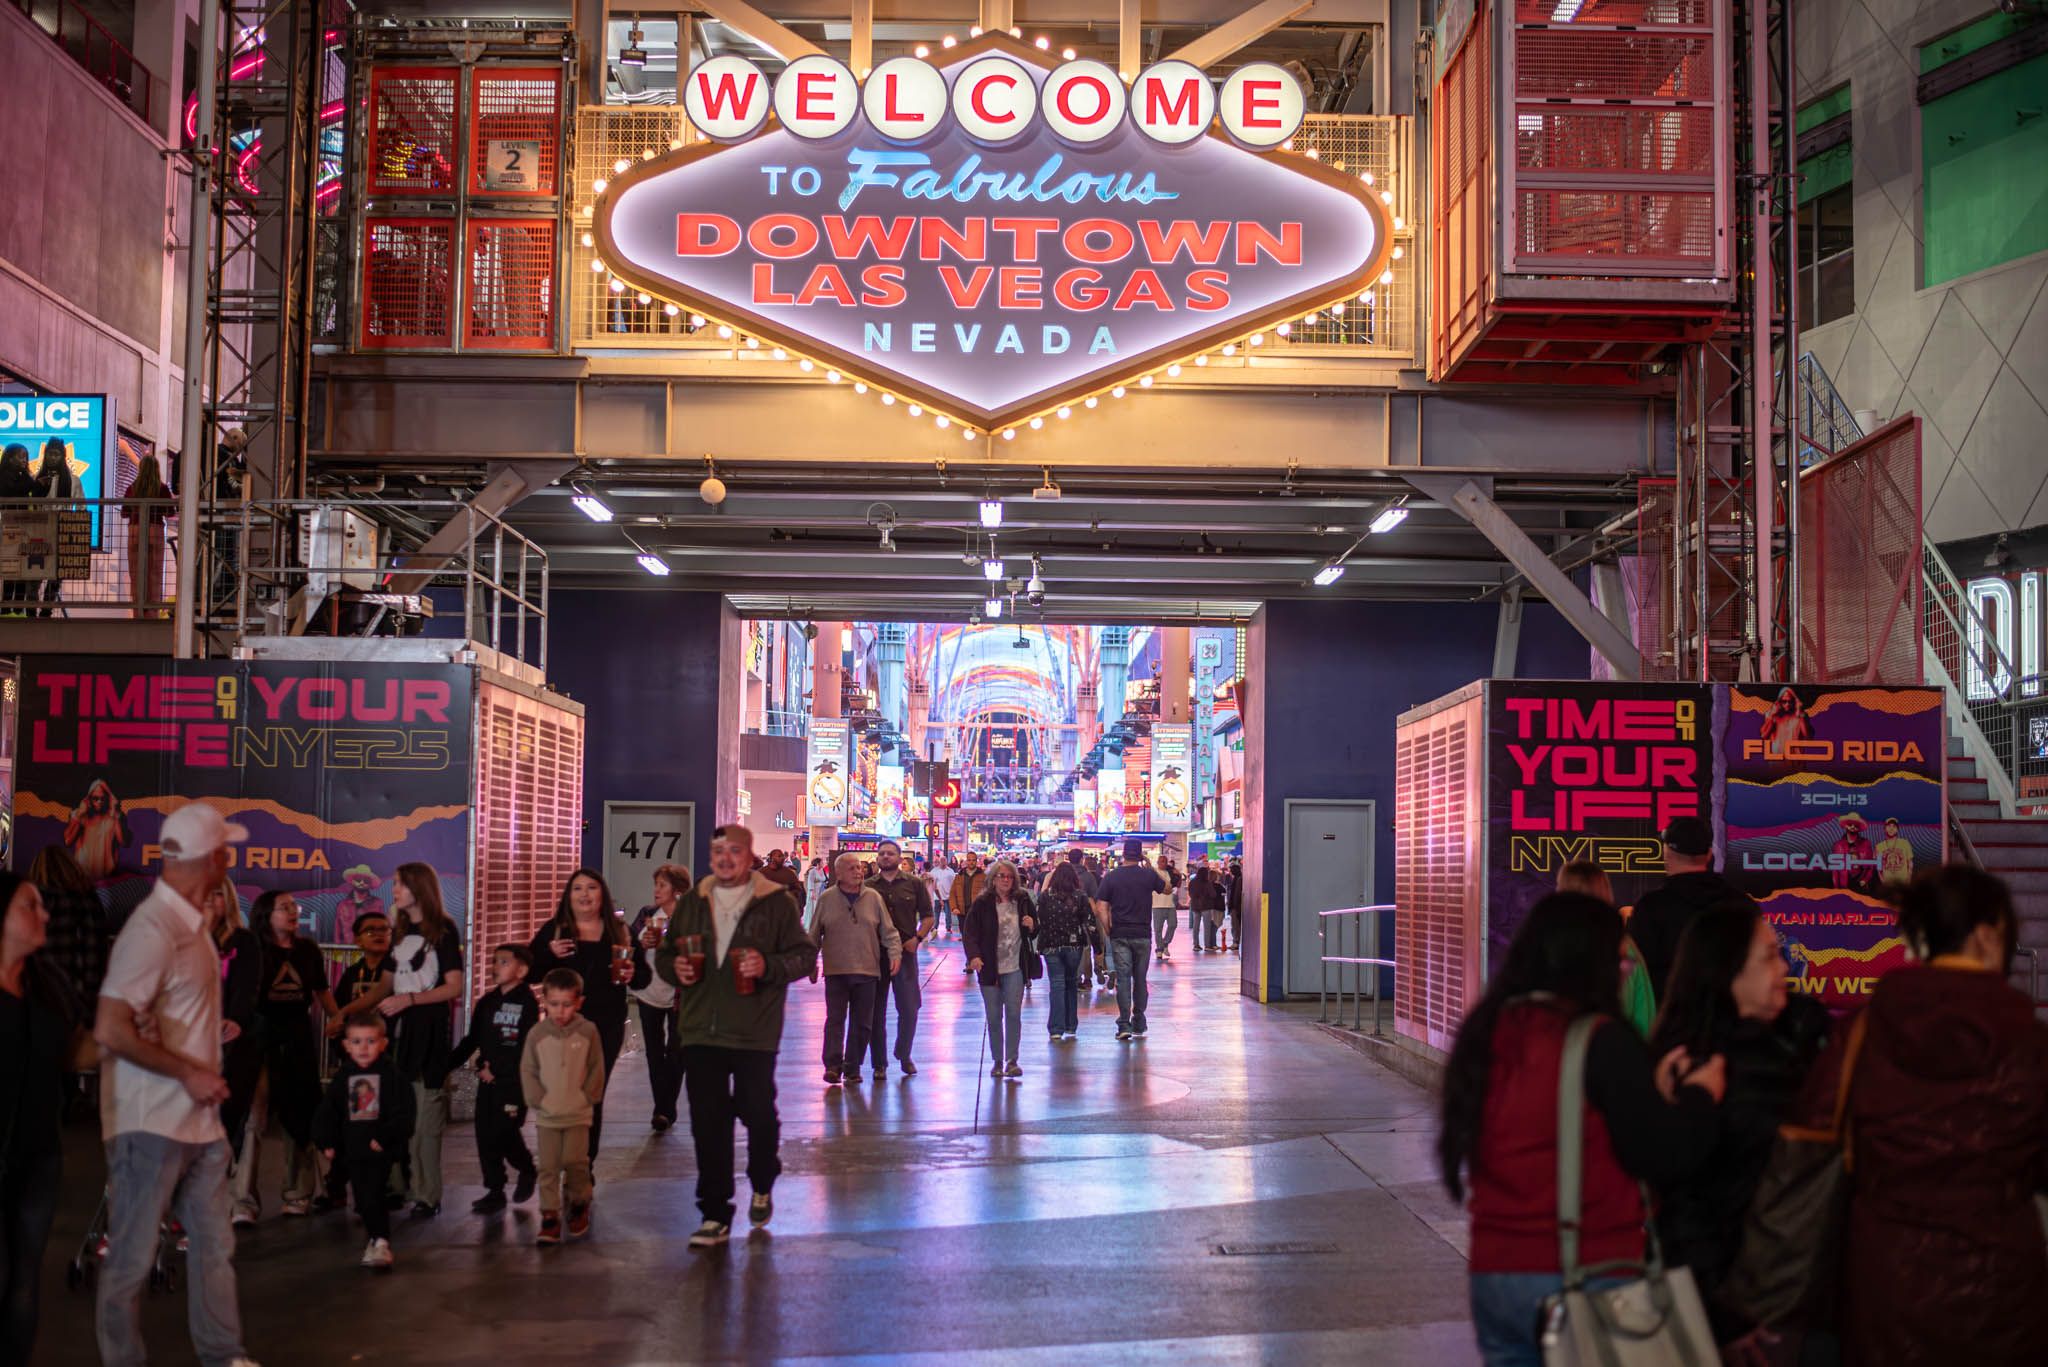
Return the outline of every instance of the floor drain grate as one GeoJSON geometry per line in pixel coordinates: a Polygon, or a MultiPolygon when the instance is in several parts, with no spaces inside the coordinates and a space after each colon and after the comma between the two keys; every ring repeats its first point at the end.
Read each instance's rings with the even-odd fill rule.
{"type": "Polygon", "coordinates": [[[1212,1256],[1236,1257],[1334,1254],[1339,1252],[1339,1246],[1334,1244],[1303,1242],[1279,1242],[1273,1243],[1239,1244],[1220,1244],[1211,1247],[1212,1256]]]}

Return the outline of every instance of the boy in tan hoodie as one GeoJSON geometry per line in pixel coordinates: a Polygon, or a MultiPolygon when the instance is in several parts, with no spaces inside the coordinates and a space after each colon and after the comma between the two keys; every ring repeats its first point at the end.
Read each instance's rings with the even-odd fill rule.
{"type": "Polygon", "coordinates": [[[580,1015],[584,987],[580,975],[572,969],[554,968],[543,979],[544,1018],[530,1031],[521,1058],[521,1083],[525,1101],[536,1121],[540,1208],[543,1218],[536,1242],[557,1245],[564,1239],[560,1214],[565,1177],[568,1197],[568,1237],[579,1238],[589,1233],[592,1190],[589,1140],[594,1108],[604,1095],[605,1075],[601,1044],[596,1027],[580,1015]]]}

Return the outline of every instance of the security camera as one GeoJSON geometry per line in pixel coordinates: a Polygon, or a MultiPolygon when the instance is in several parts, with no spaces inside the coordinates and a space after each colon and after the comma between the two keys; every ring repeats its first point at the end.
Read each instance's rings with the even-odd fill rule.
{"type": "Polygon", "coordinates": [[[1045,594],[1042,586],[1027,593],[1027,602],[1034,607],[1042,607],[1045,601],[1045,594]]]}

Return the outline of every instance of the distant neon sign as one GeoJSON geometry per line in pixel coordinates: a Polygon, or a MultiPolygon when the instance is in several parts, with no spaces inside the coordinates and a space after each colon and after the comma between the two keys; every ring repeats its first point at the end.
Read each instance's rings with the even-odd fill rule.
{"type": "Polygon", "coordinates": [[[1382,197],[1357,177],[1281,149],[1302,124],[1307,102],[1293,76],[1269,64],[1248,64],[1218,87],[1186,62],[1160,62],[1127,85],[1100,62],[1052,63],[1030,47],[993,34],[944,53],[943,65],[907,57],[881,63],[864,82],[829,57],[800,58],[774,83],[744,58],[715,57],[688,72],[681,100],[694,127],[714,141],[638,162],[595,190],[595,250],[618,280],[729,324],[854,380],[975,431],[992,431],[1139,382],[1187,357],[1363,291],[1384,272],[1392,222],[1382,197]]]}

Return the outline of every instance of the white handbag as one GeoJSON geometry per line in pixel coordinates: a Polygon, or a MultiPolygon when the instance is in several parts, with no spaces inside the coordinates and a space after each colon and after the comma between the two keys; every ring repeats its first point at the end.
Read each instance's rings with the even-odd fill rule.
{"type": "MultiPolygon", "coordinates": [[[[1721,1360],[1696,1285],[1689,1268],[1666,1269],[1653,1223],[1648,1224],[1648,1263],[1615,1263],[1580,1266],[1579,1251],[1582,1204],[1584,1080],[1587,1048],[1600,1017],[1587,1013],[1572,1022],[1565,1041],[1559,1081],[1557,1193],[1562,1293],[1545,1301],[1541,1342],[1545,1367],[1714,1367],[1721,1360]],[[1587,1279],[1640,1270],[1641,1278],[1602,1291],[1587,1287],[1587,1279]]],[[[1642,1193],[1646,1218],[1652,1206],[1647,1188],[1642,1193]]]]}

